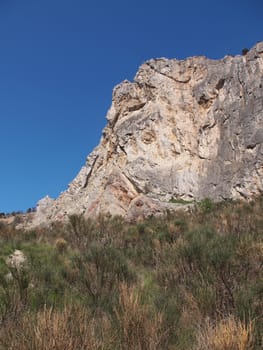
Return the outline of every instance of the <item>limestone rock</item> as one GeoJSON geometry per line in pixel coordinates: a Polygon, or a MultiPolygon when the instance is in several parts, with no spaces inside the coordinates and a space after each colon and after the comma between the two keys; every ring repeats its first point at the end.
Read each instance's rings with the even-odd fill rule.
{"type": "Polygon", "coordinates": [[[6,262],[7,266],[14,269],[19,270],[24,266],[26,262],[26,258],[24,254],[21,250],[16,249],[11,255],[10,254],[6,260],[6,262]]]}
{"type": "Polygon", "coordinates": [[[178,208],[176,204],[169,203],[170,198],[193,199],[199,200],[208,197],[214,200],[249,198],[263,192],[263,41],[254,47],[245,55],[227,56],[220,60],[212,60],[205,57],[193,57],[182,60],[161,58],[147,61],[139,69],[133,82],[125,81],[115,87],[111,106],[106,116],[108,123],[103,132],[100,143],[88,157],[85,165],[66,191],[53,201],[47,199],[39,203],[33,224],[46,223],[55,220],[62,220],[71,214],[78,213],[91,218],[101,213],[117,214],[131,219],[178,208]]]}

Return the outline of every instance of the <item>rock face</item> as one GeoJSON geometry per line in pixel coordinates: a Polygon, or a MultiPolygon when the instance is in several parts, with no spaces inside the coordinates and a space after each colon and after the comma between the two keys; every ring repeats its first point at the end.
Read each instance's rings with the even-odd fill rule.
{"type": "Polygon", "coordinates": [[[132,219],[151,214],[158,214],[164,210],[176,208],[176,204],[168,203],[172,197],[187,200],[195,199],[199,200],[209,197],[215,200],[248,198],[263,192],[263,42],[258,44],[243,56],[227,56],[220,60],[212,60],[205,57],[193,57],[183,60],[161,58],[147,61],[139,69],[133,82],[125,81],[115,87],[111,106],[107,114],[108,125],[103,131],[100,143],[88,157],[86,163],[66,191],[53,201],[48,198],[41,201],[34,219],[35,224],[64,219],[68,215],[76,213],[91,217],[103,213],[117,214],[132,219]]]}

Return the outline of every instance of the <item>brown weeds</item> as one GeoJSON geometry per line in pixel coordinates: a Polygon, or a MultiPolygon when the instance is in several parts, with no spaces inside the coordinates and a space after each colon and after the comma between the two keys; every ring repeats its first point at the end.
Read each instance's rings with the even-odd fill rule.
{"type": "Polygon", "coordinates": [[[125,284],[120,284],[120,293],[119,304],[115,311],[115,315],[117,323],[117,327],[119,334],[119,349],[126,350],[134,349],[139,350],[150,350],[167,349],[166,334],[167,331],[164,326],[163,314],[159,312],[153,314],[146,305],[143,305],[140,301],[139,295],[134,288],[130,288],[125,284]]]}
{"type": "Polygon", "coordinates": [[[203,327],[202,326],[197,335],[197,345],[195,350],[248,350],[253,348],[253,323],[250,321],[247,326],[241,322],[231,315],[215,324],[211,321],[207,321],[203,327]]]}
{"type": "Polygon", "coordinates": [[[13,350],[13,349],[26,350],[77,350],[75,349],[87,350],[106,349],[105,344],[111,344],[113,340],[110,334],[110,323],[106,317],[100,319],[100,320],[92,318],[86,310],[80,307],[66,306],[63,310],[59,311],[51,308],[46,308],[36,314],[25,314],[18,324],[16,328],[13,328],[13,324],[7,324],[2,329],[0,333],[0,349],[13,350]]]}

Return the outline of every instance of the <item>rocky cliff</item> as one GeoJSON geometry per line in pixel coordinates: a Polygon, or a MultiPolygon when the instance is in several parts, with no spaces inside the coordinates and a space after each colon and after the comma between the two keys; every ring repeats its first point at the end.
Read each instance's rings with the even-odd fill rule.
{"type": "Polygon", "coordinates": [[[169,202],[172,197],[187,200],[200,200],[206,197],[216,200],[248,198],[263,192],[263,42],[258,44],[245,55],[227,56],[220,60],[212,60],[205,57],[193,57],[183,60],[161,58],[147,61],[139,69],[133,82],[124,81],[113,89],[112,104],[106,116],[108,123],[102,134],[101,142],[88,157],[86,163],[66,190],[55,200],[45,198],[39,202],[34,222],[36,224],[54,220],[60,220],[73,213],[83,214],[92,217],[100,213],[118,214],[131,219],[150,214],[157,214],[168,208],[173,209],[176,205],[169,202]]]}

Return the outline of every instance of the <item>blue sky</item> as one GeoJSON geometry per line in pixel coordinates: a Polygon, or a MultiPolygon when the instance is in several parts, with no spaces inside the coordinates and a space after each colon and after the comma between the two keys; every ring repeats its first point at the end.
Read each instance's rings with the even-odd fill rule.
{"type": "Polygon", "coordinates": [[[112,88],[124,79],[132,80],[138,68],[145,60],[156,57],[181,58],[196,55],[205,55],[211,58],[220,58],[228,54],[239,54],[244,47],[251,47],[258,41],[263,40],[263,0],[225,0],[217,1],[135,0],[131,1],[107,0],[0,0],[0,120],[1,124],[0,145],[1,164],[0,173],[0,211],[7,212],[26,209],[35,205],[38,200],[47,194],[54,198],[67,188],[67,184],[73,179],[85,161],[86,157],[99,142],[102,129],[106,123],[105,116],[111,102],[112,88]]]}

